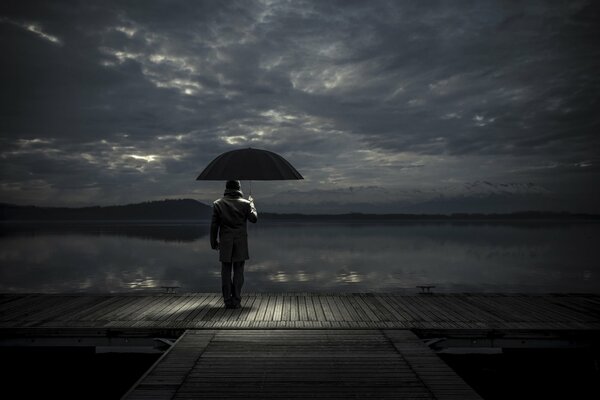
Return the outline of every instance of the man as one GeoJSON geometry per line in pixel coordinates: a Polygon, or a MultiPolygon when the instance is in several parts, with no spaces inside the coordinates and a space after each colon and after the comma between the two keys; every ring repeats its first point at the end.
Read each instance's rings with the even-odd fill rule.
{"type": "Polygon", "coordinates": [[[210,240],[212,249],[219,250],[219,258],[222,264],[221,274],[222,280],[222,292],[226,308],[240,308],[241,298],[241,291],[244,280],[244,263],[249,257],[247,238],[246,219],[253,223],[257,223],[257,213],[251,195],[248,200],[243,198],[240,181],[236,180],[230,180],[226,182],[225,196],[213,202],[210,240]],[[219,238],[217,241],[217,233],[219,238]]]}

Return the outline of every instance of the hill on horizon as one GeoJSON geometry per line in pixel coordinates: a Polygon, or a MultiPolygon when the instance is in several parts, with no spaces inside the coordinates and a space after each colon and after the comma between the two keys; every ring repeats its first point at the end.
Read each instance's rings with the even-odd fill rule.
{"type": "Polygon", "coordinates": [[[69,207],[53,207],[23,206],[11,204],[0,204],[0,220],[123,220],[203,220],[210,219],[212,212],[212,207],[196,200],[190,199],[167,199],[163,200],[122,205],[104,206],[94,206],[73,208],[69,207]]]}
{"type": "MultiPolygon", "coordinates": [[[[193,199],[167,199],[122,205],[77,207],[46,207],[0,203],[0,221],[66,221],[157,220],[210,220],[212,213],[212,206],[193,199]]],[[[335,220],[395,220],[468,219],[472,220],[481,219],[509,219],[513,220],[538,219],[600,219],[600,215],[592,214],[529,210],[507,213],[482,213],[476,212],[466,213],[371,213],[353,212],[330,214],[283,213],[262,212],[259,208],[259,215],[263,218],[271,220],[281,220],[286,219],[299,220],[312,218],[335,220]]]]}

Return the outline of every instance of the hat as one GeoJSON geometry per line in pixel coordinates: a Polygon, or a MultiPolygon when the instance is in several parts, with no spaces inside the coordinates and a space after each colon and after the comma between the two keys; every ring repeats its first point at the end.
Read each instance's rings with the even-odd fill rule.
{"type": "Polygon", "coordinates": [[[241,189],[241,185],[239,180],[228,180],[226,183],[226,189],[230,189],[239,190],[241,189]]]}

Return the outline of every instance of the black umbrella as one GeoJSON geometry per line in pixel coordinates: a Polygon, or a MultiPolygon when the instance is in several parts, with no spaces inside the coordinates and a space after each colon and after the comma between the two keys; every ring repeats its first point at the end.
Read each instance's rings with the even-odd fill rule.
{"type": "Polygon", "coordinates": [[[195,180],[287,180],[304,179],[301,175],[289,162],[279,155],[270,151],[260,149],[246,148],[226,152],[213,159],[195,180]]]}

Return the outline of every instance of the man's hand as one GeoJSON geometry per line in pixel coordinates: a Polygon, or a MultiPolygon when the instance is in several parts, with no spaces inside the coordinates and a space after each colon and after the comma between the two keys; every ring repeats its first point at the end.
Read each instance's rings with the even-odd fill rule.
{"type": "Polygon", "coordinates": [[[251,202],[253,202],[253,197],[250,195],[249,194],[248,200],[251,202]]]}
{"type": "Polygon", "coordinates": [[[219,250],[219,243],[218,241],[214,243],[213,243],[211,247],[213,248],[211,249],[218,250],[219,250]]]}

